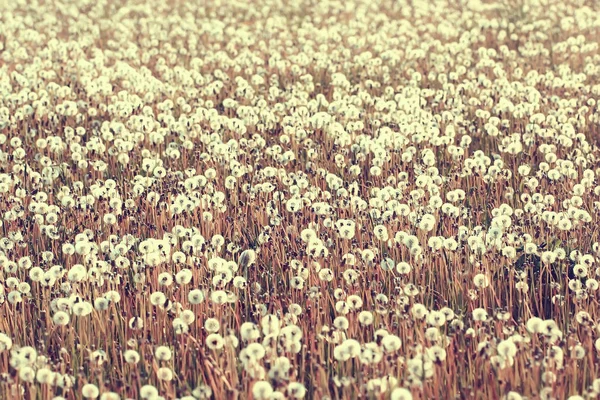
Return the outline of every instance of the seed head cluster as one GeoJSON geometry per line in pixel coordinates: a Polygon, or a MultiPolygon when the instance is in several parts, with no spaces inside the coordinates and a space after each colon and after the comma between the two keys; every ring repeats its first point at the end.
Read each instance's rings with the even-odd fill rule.
{"type": "Polygon", "coordinates": [[[80,400],[306,399],[590,399],[600,397],[599,209],[600,177],[600,2],[585,0],[400,0],[194,1],[34,0],[3,2],[0,11],[0,399],[80,400]]]}

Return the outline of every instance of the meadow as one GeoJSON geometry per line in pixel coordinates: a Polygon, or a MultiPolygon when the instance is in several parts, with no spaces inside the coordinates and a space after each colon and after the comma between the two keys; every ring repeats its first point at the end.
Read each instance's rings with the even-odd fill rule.
{"type": "Polygon", "coordinates": [[[391,399],[594,400],[600,395],[599,217],[600,177],[600,2],[585,0],[265,0],[259,1],[19,0],[0,3],[0,399],[5,400],[391,399]]]}

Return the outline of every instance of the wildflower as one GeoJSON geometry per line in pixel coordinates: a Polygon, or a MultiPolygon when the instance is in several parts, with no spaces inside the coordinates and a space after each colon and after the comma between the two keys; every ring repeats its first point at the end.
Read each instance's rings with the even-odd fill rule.
{"type": "Polygon", "coordinates": [[[196,305],[201,303],[204,301],[205,297],[204,293],[199,289],[194,289],[189,292],[188,296],[188,300],[191,304],[196,305]]]}
{"type": "Polygon", "coordinates": [[[175,334],[179,335],[185,333],[189,332],[189,325],[184,321],[180,318],[177,318],[173,319],[172,324],[175,334]]]}
{"type": "Polygon", "coordinates": [[[481,273],[476,275],[473,279],[473,281],[476,287],[481,289],[489,286],[489,278],[485,275],[481,273]]]}
{"type": "Polygon", "coordinates": [[[150,299],[151,304],[155,306],[161,306],[165,304],[167,300],[165,295],[161,292],[155,292],[151,294],[150,299]]]}
{"type": "Polygon", "coordinates": [[[287,387],[287,391],[288,395],[292,398],[299,399],[301,399],[305,397],[307,391],[304,385],[298,382],[290,382],[287,387]]]}
{"type": "Polygon", "coordinates": [[[258,381],[256,382],[255,382],[252,388],[252,394],[253,398],[258,399],[256,400],[269,399],[273,392],[273,389],[269,382],[265,381],[258,381]]]}
{"type": "Polygon", "coordinates": [[[574,346],[573,346],[571,350],[571,356],[572,358],[580,360],[584,358],[586,353],[585,349],[582,345],[578,344],[574,346]]]}
{"type": "Polygon", "coordinates": [[[190,283],[192,279],[193,275],[191,270],[187,269],[183,269],[175,275],[175,279],[178,285],[186,285],[190,283]]]}
{"type": "Polygon", "coordinates": [[[333,325],[336,329],[341,330],[347,330],[349,326],[349,324],[348,319],[342,316],[338,316],[340,317],[336,317],[333,323],[333,325]]]}
{"type": "Polygon", "coordinates": [[[219,350],[224,347],[225,341],[222,336],[216,333],[213,333],[207,336],[205,341],[208,348],[212,350],[219,350]]]}
{"type": "Polygon", "coordinates": [[[427,316],[427,323],[430,325],[437,327],[443,326],[445,324],[446,320],[445,314],[439,311],[431,311],[427,316]]]}
{"type": "Polygon", "coordinates": [[[509,359],[515,357],[517,350],[516,346],[512,340],[508,339],[509,340],[504,340],[499,343],[497,347],[497,351],[499,355],[506,359],[509,359]]]}
{"type": "Polygon", "coordinates": [[[204,327],[205,328],[207,332],[212,333],[216,332],[220,329],[220,325],[219,321],[214,318],[207,318],[209,319],[205,320],[204,327]]]}
{"type": "Polygon", "coordinates": [[[226,304],[227,300],[227,294],[225,291],[221,290],[217,290],[212,292],[210,297],[212,302],[218,305],[226,304]]]}
{"type": "Polygon", "coordinates": [[[167,361],[171,359],[172,355],[171,351],[168,347],[164,346],[160,346],[156,348],[155,353],[155,358],[160,361],[167,361]]]}
{"type": "Polygon", "coordinates": [[[4,333],[0,333],[0,352],[7,351],[5,350],[10,350],[12,347],[12,339],[4,333]]]}
{"type": "Polygon", "coordinates": [[[125,351],[123,355],[126,362],[132,364],[137,364],[140,360],[141,358],[138,352],[130,349],[125,351]]]}
{"type": "Polygon", "coordinates": [[[392,353],[398,350],[400,347],[402,343],[400,339],[395,335],[387,335],[382,338],[381,343],[381,344],[383,348],[386,353],[392,353]]]}
{"type": "Polygon", "coordinates": [[[396,266],[396,270],[399,274],[406,275],[410,273],[412,269],[412,267],[407,262],[401,261],[403,262],[399,262],[396,266]]]}
{"type": "Polygon", "coordinates": [[[241,325],[240,330],[242,340],[246,341],[250,341],[258,339],[260,336],[260,332],[258,328],[254,323],[250,322],[246,322],[241,325]]]}
{"type": "Polygon", "coordinates": [[[373,323],[374,319],[373,315],[371,312],[367,311],[363,311],[359,313],[358,320],[361,325],[366,326],[370,325],[373,323]]]}
{"type": "Polygon", "coordinates": [[[420,320],[425,318],[429,312],[424,305],[420,304],[416,304],[415,303],[411,309],[411,312],[413,316],[414,319],[420,320]]]}
{"type": "Polygon", "coordinates": [[[383,225],[378,225],[374,227],[374,234],[377,239],[384,242],[388,240],[389,238],[388,232],[386,227],[383,225]]]}
{"type": "Polygon", "coordinates": [[[358,310],[362,307],[363,303],[362,299],[357,295],[351,295],[347,297],[347,303],[351,310],[354,311],[358,310]]]}
{"type": "Polygon", "coordinates": [[[510,391],[504,396],[503,396],[502,400],[522,400],[523,398],[520,394],[514,391],[510,391]]]}
{"type": "Polygon", "coordinates": [[[198,385],[192,392],[192,393],[196,398],[201,399],[209,399],[212,395],[212,390],[209,386],[205,385],[198,385]]]}
{"type": "Polygon", "coordinates": [[[139,393],[139,394],[142,399],[149,400],[156,398],[158,395],[158,391],[154,386],[150,385],[145,385],[140,388],[139,393]]]}
{"type": "Polygon", "coordinates": [[[478,309],[474,309],[472,313],[474,322],[475,321],[486,321],[488,317],[488,316],[487,312],[484,309],[480,308],[476,308],[478,309]]]}
{"type": "MultiPolygon", "coordinates": [[[[33,382],[35,378],[35,370],[29,366],[23,366],[19,369],[18,374],[20,379],[25,382],[32,383],[34,383],[33,382]]],[[[95,398],[93,397],[88,397],[91,398],[95,398]]]]}
{"type": "Polygon", "coordinates": [[[43,384],[52,384],[54,379],[55,373],[50,370],[51,369],[45,368],[41,368],[36,371],[36,379],[38,383],[43,384]]]}
{"type": "Polygon", "coordinates": [[[99,395],[99,390],[97,386],[93,384],[87,384],[83,386],[81,390],[82,396],[86,398],[93,399],[97,398],[99,395]]]}
{"type": "Polygon", "coordinates": [[[134,330],[138,329],[142,329],[144,324],[143,321],[143,319],[139,317],[131,317],[128,323],[129,328],[134,330]]]}
{"type": "Polygon", "coordinates": [[[171,369],[167,367],[162,367],[158,369],[157,374],[158,379],[162,381],[171,381],[173,378],[173,373],[171,369]]]}
{"type": "Polygon", "coordinates": [[[57,325],[59,325],[64,326],[69,324],[70,318],[68,314],[66,312],[62,311],[58,311],[54,314],[53,318],[53,322],[57,325]]]}

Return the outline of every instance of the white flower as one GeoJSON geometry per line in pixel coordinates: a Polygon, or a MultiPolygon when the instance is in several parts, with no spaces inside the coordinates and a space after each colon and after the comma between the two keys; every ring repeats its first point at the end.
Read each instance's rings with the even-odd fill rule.
{"type": "Polygon", "coordinates": [[[252,395],[254,399],[261,400],[267,399],[273,394],[273,389],[270,383],[266,381],[258,381],[253,384],[252,390],[252,395]]]}
{"type": "Polygon", "coordinates": [[[99,390],[97,386],[93,384],[87,384],[83,386],[81,390],[82,396],[86,398],[93,399],[97,398],[99,395],[99,390]]]}
{"type": "Polygon", "coordinates": [[[402,388],[395,388],[391,393],[390,400],[412,400],[413,398],[412,394],[408,389],[402,388]]]}

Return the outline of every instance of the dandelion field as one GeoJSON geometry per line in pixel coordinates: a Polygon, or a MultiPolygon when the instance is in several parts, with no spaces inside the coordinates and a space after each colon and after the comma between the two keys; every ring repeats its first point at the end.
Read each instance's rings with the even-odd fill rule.
{"type": "Polygon", "coordinates": [[[599,289],[600,128],[600,3],[587,0],[461,0],[189,1],[3,1],[0,13],[0,399],[148,399],[596,399],[600,394],[600,317],[599,289]]]}

